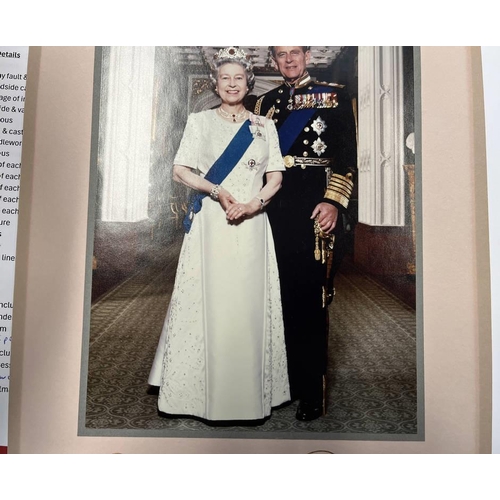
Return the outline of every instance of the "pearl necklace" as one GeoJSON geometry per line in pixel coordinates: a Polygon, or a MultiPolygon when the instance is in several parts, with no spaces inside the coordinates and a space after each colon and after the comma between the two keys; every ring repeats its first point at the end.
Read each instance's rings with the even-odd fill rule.
{"type": "Polygon", "coordinates": [[[226,119],[231,120],[233,121],[231,122],[236,122],[241,120],[246,117],[247,110],[245,109],[241,112],[240,113],[232,114],[222,109],[222,107],[220,107],[216,109],[220,115],[221,116],[226,119]]]}

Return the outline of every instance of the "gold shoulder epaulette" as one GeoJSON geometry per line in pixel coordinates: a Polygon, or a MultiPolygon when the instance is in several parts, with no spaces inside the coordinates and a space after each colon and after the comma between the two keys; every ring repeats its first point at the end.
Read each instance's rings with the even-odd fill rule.
{"type": "Polygon", "coordinates": [[[266,118],[271,119],[272,119],[275,111],[275,106],[273,105],[266,114],[266,118]]]}
{"type": "Polygon", "coordinates": [[[261,96],[257,101],[254,110],[254,114],[259,115],[260,115],[261,107],[264,97],[265,96],[261,96]]]}
{"type": "Polygon", "coordinates": [[[345,88],[345,85],[335,83],[327,82],[315,82],[316,84],[339,88],[345,88]]]}

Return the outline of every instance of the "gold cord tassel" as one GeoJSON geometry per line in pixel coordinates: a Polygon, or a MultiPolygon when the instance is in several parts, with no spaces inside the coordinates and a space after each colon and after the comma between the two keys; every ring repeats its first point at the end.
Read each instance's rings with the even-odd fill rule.
{"type": "Polygon", "coordinates": [[[322,231],[317,220],[315,220],[314,223],[315,243],[315,247],[314,252],[315,260],[319,261],[321,260],[322,264],[325,264],[333,251],[335,237],[333,234],[329,234],[322,231]],[[320,239],[321,241],[321,249],[320,246],[320,239]]]}
{"type": "Polygon", "coordinates": [[[314,252],[315,260],[319,261],[321,258],[321,252],[319,246],[319,235],[321,230],[317,221],[316,219],[314,222],[315,242],[315,248],[314,252]]]}

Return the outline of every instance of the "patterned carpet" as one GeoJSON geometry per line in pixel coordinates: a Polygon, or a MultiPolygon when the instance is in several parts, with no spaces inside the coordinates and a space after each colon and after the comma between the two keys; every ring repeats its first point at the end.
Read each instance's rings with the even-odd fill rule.
{"type": "Polygon", "coordinates": [[[312,422],[299,422],[294,417],[297,403],[275,410],[270,419],[260,426],[214,427],[193,419],[168,419],[157,416],[156,397],[146,393],[148,375],[169,301],[176,267],[176,249],[171,249],[171,257],[167,265],[135,275],[95,303],[91,310],[88,365],[87,394],[82,395],[81,435],[259,438],[307,439],[420,440],[423,432],[417,428],[416,317],[414,310],[404,304],[371,279],[357,272],[355,268],[346,264],[336,283],[337,294],[331,308],[330,344],[328,381],[327,415],[312,422]]]}

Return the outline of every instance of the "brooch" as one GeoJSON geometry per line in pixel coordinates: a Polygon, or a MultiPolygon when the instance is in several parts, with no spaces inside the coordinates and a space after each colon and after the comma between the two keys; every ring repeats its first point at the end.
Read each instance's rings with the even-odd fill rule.
{"type": "Polygon", "coordinates": [[[257,170],[258,164],[258,163],[255,159],[251,158],[245,163],[246,162],[242,162],[246,169],[253,172],[257,170]]]}
{"type": "Polygon", "coordinates": [[[263,132],[264,128],[264,126],[259,117],[254,115],[251,120],[251,124],[252,123],[249,127],[250,131],[255,139],[260,139],[265,140],[265,136],[263,132]]]}

